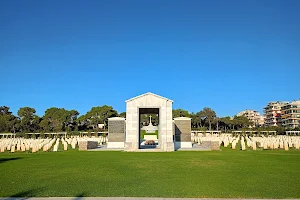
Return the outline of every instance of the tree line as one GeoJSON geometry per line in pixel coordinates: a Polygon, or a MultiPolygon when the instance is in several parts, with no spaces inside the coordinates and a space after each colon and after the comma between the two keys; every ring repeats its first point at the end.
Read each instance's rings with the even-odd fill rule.
{"type": "MultiPolygon", "coordinates": [[[[108,123],[108,118],[113,117],[126,117],[126,112],[118,113],[112,106],[104,105],[103,106],[93,107],[86,114],[79,116],[80,113],[76,110],[67,110],[63,108],[58,108],[54,107],[47,109],[42,117],[38,116],[35,109],[30,107],[23,107],[19,109],[15,117],[8,106],[0,106],[0,132],[10,132],[14,133],[19,132],[25,133],[36,132],[58,132],[65,131],[69,132],[74,131],[86,131],[90,130],[95,131],[101,131],[97,124],[103,124],[106,128],[108,123]]],[[[216,112],[212,109],[206,107],[196,113],[190,113],[189,111],[182,109],[177,109],[173,110],[173,117],[188,117],[192,118],[192,129],[211,130],[220,130],[224,131],[233,130],[250,127],[248,126],[253,124],[244,116],[224,117],[217,117],[216,112]]],[[[144,125],[149,123],[149,115],[142,115],[141,120],[144,125]]],[[[152,121],[154,124],[158,124],[158,118],[156,115],[152,115],[152,121]]]]}
{"type": "Polygon", "coordinates": [[[98,130],[98,124],[102,123],[107,124],[108,118],[111,117],[119,116],[118,112],[114,110],[111,106],[104,105],[99,107],[94,107],[84,115],[79,116],[79,112],[76,110],[67,110],[63,108],[59,108],[53,107],[46,110],[44,115],[41,117],[38,116],[35,109],[30,107],[24,107],[19,109],[16,116],[11,112],[9,107],[5,106],[0,106],[0,132],[14,132],[12,133],[20,132],[24,133],[37,132],[59,132],[64,131],[71,132],[69,131],[87,130],[98,130]]]}
{"type": "Polygon", "coordinates": [[[223,131],[236,130],[246,128],[253,125],[253,123],[249,121],[247,117],[243,116],[225,117],[217,117],[216,113],[213,109],[206,107],[196,113],[193,112],[191,113],[186,110],[181,109],[173,110],[173,117],[189,117],[192,119],[191,123],[192,129],[213,130],[219,130],[223,131]]]}

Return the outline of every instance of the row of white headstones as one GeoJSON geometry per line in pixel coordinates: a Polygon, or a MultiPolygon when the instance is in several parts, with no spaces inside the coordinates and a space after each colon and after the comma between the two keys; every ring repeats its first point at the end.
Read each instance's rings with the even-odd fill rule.
{"type": "MultiPolygon", "coordinates": [[[[225,147],[230,147],[230,143],[232,149],[236,149],[237,144],[240,144],[242,150],[246,150],[247,147],[256,150],[257,148],[268,149],[283,149],[288,150],[291,148],[300,149],[300,136],[275,136],[267,137],[263,136],[259,137],[245,136],[232,136],[229,134],[214,134],[204,135],[200,134],[198,135],[192,135],[192,141],[200,145],[205,141],[218,141],[219,145],[223,145],[225,147]]],[[[71,145],[72,150],[77,147],[80,141],[97,141],[99,145],[108,142],[107,137],[84,137],[74,136],[76,137],[62,138],[57,138],[35,139],[13,138],[4,138],[0,139],[0,152],[11,151],[9,152],[21,151],[25,152],[26,151],[36,152],[41,150],[46,151],[52,151],[57,152],[60,144],[62,144],[65,151],[68,150],[68,145],[71,145]]]]}
{"type": "Polygon", "coordinates": [[[280,149],[289,150],[289,148],[300,149],[300,136],[267,136],[269,137],[263,136],[259,137],[245,136],[232,136],[229,134],[214,134],[204,135],[200,134],[198,135],[192,135],[192,141],[200,145],[205,141],[218,141],[220,146],[229,147],[230,147],[230,143],[232,149],[236,149],[237,144],[240,144],[242,150],[246,150],[247,147],[252,149],[255,150],[258,148],[267,149],[280,149]]]}
{"type": "Polygon", "coordinates": [[[13,138],[4,138],[0,139],[0,152],[10,151],[11,152],[21,151],[22,152],[29,151],[33,153],[36,152],[41,151],[41,150],[45,152],[48,151],[52,151],[57,152],[59,148],[59,145],[62,144],[65,151],[68,150],[68,146],[71,145],[71,148],[74,149],[77,147],[80,141],[97,141],[99,145],[103,145],[102,144],[107,142],[107,137],[99,136],[101,137],[84,137],[74,136],[76,137],[62,138],[57,138],[35,139],[13,138]]]}

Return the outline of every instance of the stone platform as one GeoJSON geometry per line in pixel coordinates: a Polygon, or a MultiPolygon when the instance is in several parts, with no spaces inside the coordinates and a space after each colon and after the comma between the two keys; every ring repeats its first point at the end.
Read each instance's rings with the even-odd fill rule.
{"type": "Polygon", "coordinates": [[[98,146],[98,147],[94,149],[90,149],[87,151],[124,151],[124,148],[107,148],[107,146],[105,145],[101,145],[103,146],[98,146]]]}
{"type": "MultiPolygon", "coordinates": [[[[206,146],[200,146],[196,144],[194,144],[192,148],[180,148],[175,151],[210,151],[213,150],[209,148],[206,146]]],[[[106,144],[101,146],[96,147],[98,148],[93,149],[89,149],[86,151],[124,151],[124,148],[107,148],[106,144]]],[[[136,152],[165,152],[161,149],[156,147],[157,148],[145,148],[137,149],[136,152]]],[[[213,149],[214,150],[221,150],[219,149],[213,149]]]]}
{"type": "Polygon", "coordinates": [[[98,144],[98,142],[96,141],[79,141],[79,151],[85,151],[90,149],[94,149],[97,148],[98,144]]]}

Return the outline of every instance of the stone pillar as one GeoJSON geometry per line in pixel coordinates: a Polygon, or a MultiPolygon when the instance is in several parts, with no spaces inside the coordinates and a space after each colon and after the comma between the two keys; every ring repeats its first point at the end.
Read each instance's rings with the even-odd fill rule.
{"type": "Polygon", "coordinates": [[[191,118],[183,117],[177,117],[179,118],[174,118],[174,127],[175,143],[175,147],[176,149],[183,148],[192,148],[191,135],[191,118]]]}
{"type": "Polygon", "coordinates": [[[126,126],[125,118],[118,117],[108,118],[108,137],[107,148],[124,148],[125,134],[126,126]]]}
{"type": "Polygon", "coordinates": [[[134,105],[134,102],[129,102],[127,103],[126,104],[126,133],[124,149],[126,151],[137,151],[139,148],[139,114],[138,107],[134,105]]]}
{"type": "Polygon", "coordinates": [[[173,130],[172,111],[172,101],[164,101],[163,104],[163,106],[161,106],[159,116],[160,116],[159,133],[159,144],[162,151],[169,152],[174,151],[175,149],[174,141],[173,136],[174,132],[173,130]]]}

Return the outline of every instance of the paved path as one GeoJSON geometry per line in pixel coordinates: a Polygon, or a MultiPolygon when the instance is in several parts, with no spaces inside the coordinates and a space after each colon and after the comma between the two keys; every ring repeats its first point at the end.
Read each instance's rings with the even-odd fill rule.
{"type": "MultiPolygon", "coordinates": [[[[133,197],[45,197],[37,198],[33,197],[13,198],[7,197],[9,198],[0,198],[0,200],[45,200],[279,200],[277,199],[253,199],[235,198],[157,198],[133,197]]],[[[279,199],[282,200],[300,200],[300,199],[279,199]]]]}

